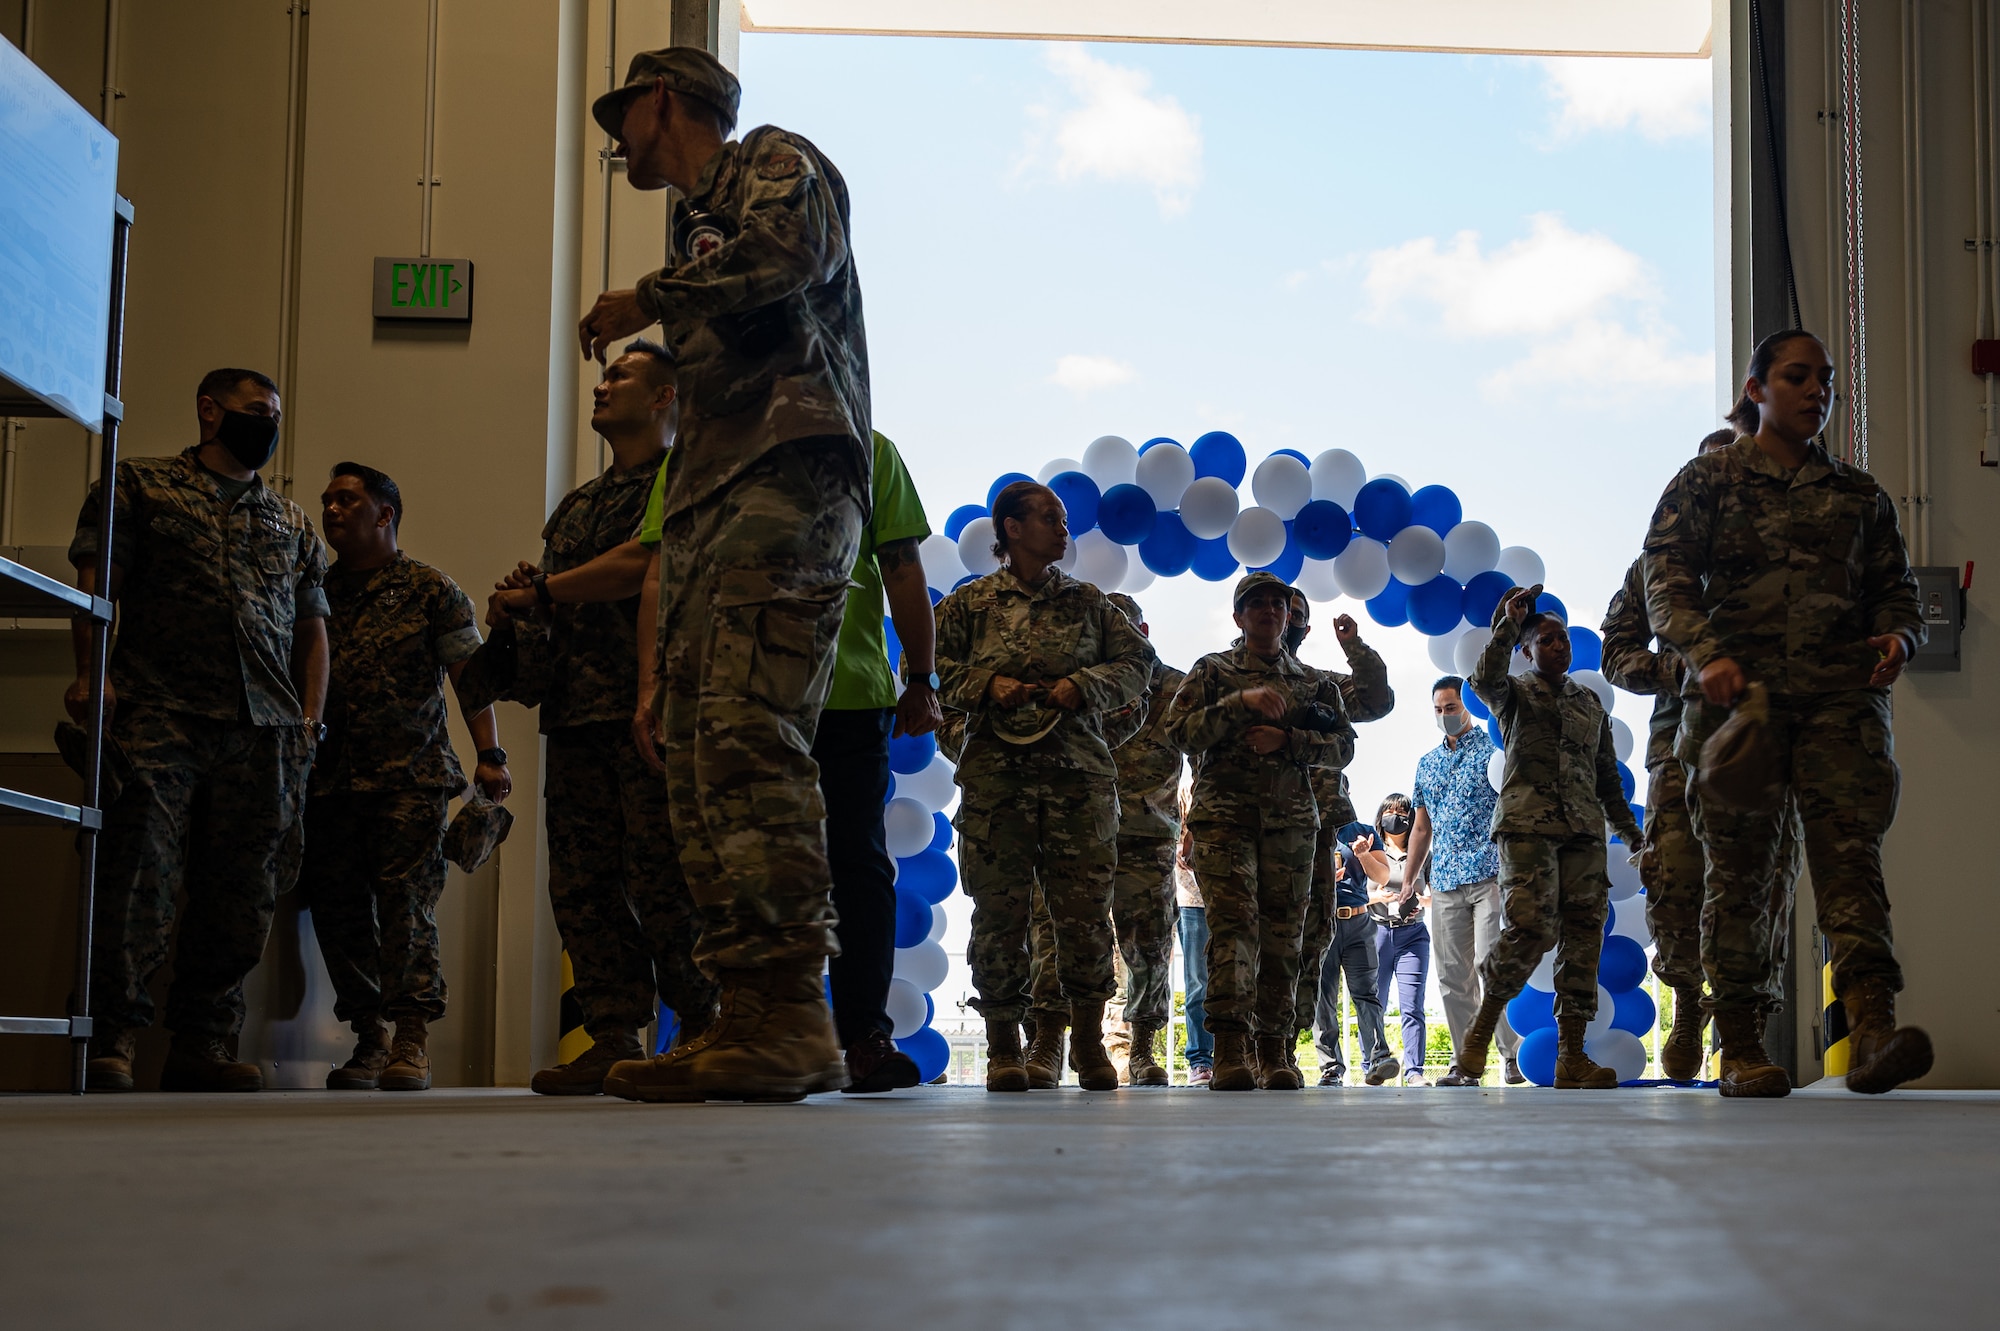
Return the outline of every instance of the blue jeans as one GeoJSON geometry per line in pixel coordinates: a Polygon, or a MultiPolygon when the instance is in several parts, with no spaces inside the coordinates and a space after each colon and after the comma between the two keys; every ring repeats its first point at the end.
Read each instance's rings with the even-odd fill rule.
{"type": "Polygon", "coordinates": [[[1385,1011],[1388,1005],[1392,981],[1395,985],[1401,1016],[1404,1070],[1421,1070],[1425,1065],[1426,1033],[1424,996],[1430,962],[1431,940],[1427,925],[1422,920],[1397,928],[1377,926],[1378,974],[1378,996],[1385,1011]]]}
{"type": "Polygon", "coordinates": [[[1177,932],[1183,956],[1183,977],[1185,992],[1186,1054],[1189,1065],[1213,1066],[1214,1035],[1205,1028],[1205,997],[1207,985],[1207,949],[1209,938],[1205,907],[1180,907],[1178,911],[1177,932]]]}
{"type": "Polygon", "coordinates": [[[1393,1061],[1384,1034],[1384,1009],[1379,997],[1379,968],[1376,936],[1380,928],[1371,917],[1363,915],[1336,922],[1334,936],[1321,966],[1315,1016],[1315,1042],[1324,1067],[1330,1067],[1336,1076],[1344,1076],[1347,1068],[1342,1048],[1342,1024],[1338,1009],[1339,989],[1343,975],[1356,1018],[1360,1065],[1364,1073],[1380,1062],[1393,1061]]]}

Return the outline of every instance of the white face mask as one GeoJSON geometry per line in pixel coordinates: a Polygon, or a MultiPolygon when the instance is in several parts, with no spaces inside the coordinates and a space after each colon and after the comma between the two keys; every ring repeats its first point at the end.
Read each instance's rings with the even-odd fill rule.
{"type": "Polygon", "coordinates": [[[1469,716],[1463,709],[1451,712],[1434,714],[1439,729],[1448,736],[1457,736],[1467,729],[1470,722],[1469,716]]]}

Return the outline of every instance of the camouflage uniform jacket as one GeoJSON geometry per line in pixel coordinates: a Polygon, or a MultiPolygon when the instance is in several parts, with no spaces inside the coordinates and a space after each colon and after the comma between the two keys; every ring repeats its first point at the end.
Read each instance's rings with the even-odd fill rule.
{"type": "Polygon", "coordinates": [[[1179,836],[1178,794],[1183,762],[1182,752],[1165,737],[1165,723],[1168,706],[1187,676],[1155,658],[1147,690],[1142,696],[1104,718],[1103,727],[1117,767],[1121,814],[1119,835],[1156,839],[1170,839],[1179,836]]]}
{"type": "Polygon", "coordinates": [[[327,741],[316,754],[311,793],[439,789],[456,794],[466,783],[448,736],[444,683],[447,668],[471,656],[481,643],[473,608],[467,595],[441,571],[401,553],[390,563],[373,570],[349,571],[337,564],[326,574],[331,658],[327,741]]]}
{"type": "Polygon", "coordinates": [[[1103,716],[1142,696],[1155,655],[1147,641],[1099,589],[1052,567],[1041,587],[1030,589],[1005,568],[954,590],[938,604],[936,658],[942,706],[967,714],[959,780],[1024,758],[1045,765],[1116,777],[1116,767],[1103,734],[1103,716]],[[1042,700],[1007,712],[986,696],[993,676],[1004,675],[1032,685],[1050,685],[1069,677],[1083,694],[1082,707],[1070,713],[1042,700]],[[1021,745],[1001,738],[1001,730],[1035,730],[1047,725],[1047,734],[1021,745]]]}
{"type": "Polygon", "coordinates": [[[1505,769],[1491,825],[1491,835],[1526,834],[1560,837],[1601,835],[1607,821],[1631,847],[1641,844],[1638,831],[1619,778],[1608,714],[1596,694],[1568,677],[1554,685],[1535,671],[1512,677],[1508,672],[1509,655],[1520,641],[1521,628],[1506,616],[1504,606],[1496,609],[1493,636],[1481,654],[1469,683],[1498,719],[1505,743],[1505,769]]]}
{"type": "Polygon", "coordinates": [[[1615,686],[1635,694],[1654,697],[1645,762],[1648,771],[1673,758],[1673,746],[1682,711],[1681,694],[1689,672],[1682,657],[1670,648],[1651,649],[1655,635],[1647,611],[1643,578],[1643,560],[1636,560],[1627,572],[1623,586],[1612,598],[1601,626],[1603,674],[1615,686]]]}
{"type": "MultiPolygon", "coordinates": [[[[1345,674],[1334,671],[1322,671],[1338,687],[1350,721],[1357,724],[1383,719],[1393,711],[1395,699],[1384,660],[1358,637],[1340,644],[1353,673],[1345,674]]],[[[1338,825],[1356,820],[1345,769],[1320,765],[1312,770],[1312,784],[1322,821],[1332,821],[1338,825]]]]}
{"type": "MultiPolygon", "coordinates": [[[[557,606],[546,630],[554,668],[539,711],[542,733],[582,724],[630,719],[637,695],[637,642],[638,596],[614,602],[557,606]]],[[[552,575],[574,569],[632,539],[641,524],[658,467],[650,462],[627,469],[614,468],[566,494],[544,527],[541,570],[552,575]]],[[[532,631],[524,620],[520,631],[532,631]]]]}
{"type": "Polygon", "coordinates": [[[1748,437],[1685,465],[1660,499],[1643,549],[1644,583],[1649,618],[1660,638],[1688,659],[1692,692],[1700,670],[1716,659],[1734,659],[1750,679],[1780,693],[1818,693],[1865,688],[1879,656],[1867,636],[1903,635],[1912,654],[1927,636],[1893,503],[1871,476],[1813,446],[1796,473],[1789,473],[1748,437]]]}
{"type": "Polygon", "coordinates": [[[1166,720],[1167,736],[1190,758],[1193,774],[1189,823],[1226,823],[1250,827],[1318,826],[1320,819],[1312,781],[1315,767],[1341,769],[1353,758],[1355,738],[1341,690],[1328,673],[1303,664],[1285,650],[1268,662],[1243,645],[1201,657],[1176,694],[1166,720]],[[1240,698],[1242,691],[1259,686],[1273,687],[1292,701],[1285,715],[1273,723],[1252,712],[1240,698]],[[1317,701],[1340,713],[1340,728],[1325,733],[1293,728],[1300,707],[1317,701]],[[1269,724],[1289,729],[1286,745],[1267,755],[1256,754],[1242,738],[1250,727],[1269,724]]]}
{"type": "Polygon", "coordinates": [[[870,391],[861,295],[849,242],[849,201],[843,177],[809,141],[767,125],[723,146],[706,164],[686,206],[713,219],[726,238],[706,252],[641,279],[636,290],[641,309],[662,323],[665,342],[676,358],[681,407],[677,445],[664,494],[663,515],[670,517],[709,496],[779,443],[814,436],[845,436],[853,442],[859,475],[866,479],[872,462],[870,391]]]}
{"type": "MultiPolygon", "coordinates": [[[[302,509],[257,480],[226,510],[216,480],[190,449],[176,457],[126,459],[117,465],[112,559],[123,571],[116,646],[111,661],[111,679],[121,700],[224,721],[246,719],[258,726],[299,725],[304,714],[291,677],[295,622],[327,615],[323,590],[327,553],[302,509]]],[[[93,485],[82,507],[68,557],[77,566],[89,565],[95,556],[101,485],[93,485]]]]}

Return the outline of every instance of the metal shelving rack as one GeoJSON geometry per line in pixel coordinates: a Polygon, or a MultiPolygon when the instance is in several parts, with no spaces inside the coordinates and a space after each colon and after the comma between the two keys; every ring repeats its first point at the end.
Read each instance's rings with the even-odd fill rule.
{"type": "MultiPolygon", "coordinates": [[[[77,828],[80,871],[75,983],[67,1016],[0,1016],[0,1035],[61,1036],[72,1041],[72,1092],[83,1094],[92,1022],[90,1016],[90,969],[99,836],[102,829],[101,764],[105,726],[104,691],[114,607],[108,599],[67,586],[8,559],[0,558],[0,616],[71,619],[87,615],[91,624],[91,689],[85,722],[87,739],[83,805],[72,805],[0,787],[0,821],[55,822],[77,828]]],[[[118,439],[121,417],[122,344],[129,234],[134,214],[131,202],[118,195],[112,252],[109,327],[100,454],[102,497],[98,520],[95,588],[100,592],[110,586],[118,439]]],[[[0,383],[0,416],[57,417],[63,414],[31,396],[0,383]]]]}

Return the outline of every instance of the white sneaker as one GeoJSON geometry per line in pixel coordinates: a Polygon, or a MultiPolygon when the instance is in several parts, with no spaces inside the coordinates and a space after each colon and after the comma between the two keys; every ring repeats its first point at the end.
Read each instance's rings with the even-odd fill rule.
{"type": "Polygon", "coordinates": [[[1420,1069],[1411,1068],[1405,1071],[1402,1078],[1402,1085],[1412,1087],[1420,1087],[1431,1085],[1420,1069]]]}

